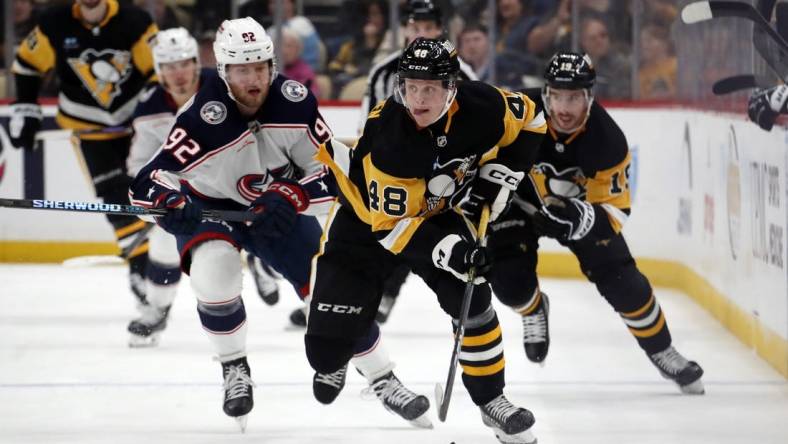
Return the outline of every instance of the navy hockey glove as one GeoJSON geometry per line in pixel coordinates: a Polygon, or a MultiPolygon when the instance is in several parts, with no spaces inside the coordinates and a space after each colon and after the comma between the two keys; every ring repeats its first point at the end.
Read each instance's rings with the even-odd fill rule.
{"type": "Polygon", "coordinates": [[[160,208],[165,208],[169,210],[166,215],[156,218],[157,223],[166,231],[174,235],[186,235],[194,233],[202,221],[202,213],[201,208],[193,203],[189,197],[179,192],[174,191],[165,194],[158,198],[155,207],[160,208]]]}
{"type": "Polygon", "coordinates": [[[545,199],[545,204],[532,217],[533,224],[537,232],[560,241],[577,241],[586,237],[593,227],[595,222],[595,211],[592,204],[576,198],[568,198],[560,196],[550,196],[545,199]]]}
{"type": "Polygon", "coordinates": [[[32,103],[15,103],[10,106],[9,135],[12,146],[28,150],[32,150],[35,144],[35,135],[41,129],[42,113],[41,108],[38,104],[32,103]]]}
{"type": "Polygon", "coordinates": [[[450,234],[445,237],[433,248],[432,255],[433,262],[436,267],[450,273],[462,281],[467,282],[469,278],[468,274],[472,266],[477,268],[473,284],[480,284],[486,282],[485,275],[491,268],[491,259],[488,250],[484,247],[478,247],[462,238],[456,234],[450,234]]]}
{"type": "Polygon", "coordinates": [[[779,114],[788,112],[788,85],[780,85],[767,89],[757,90],[751,95],[748,105],[748,115],[751,121],[755,122],[763,129],[767,131],[771,130],[779,114]]]}
{"type": "Polygon", "coordinates": [[[297,181],[291,179],[281,178],[271,183],[263,194],[252,203],[250,210],[257,214],[251,225],[251,232],[254,238],[277,239],[288,235],[296,225],[297,215],[307,209],[309,205],[309,199],[307,193],[297,181]]]}
{"type": "Polygon", "coordinates": [[[482,207],[486,204],[490,204],[490,222],[494,221],[502,214],[506,212],[514,193],[518,185],[526,174],[522,172],[514,172],[504,165],[495,163],[489,163],[482,166],[479,170],[479,176],[472,185],[468,196],[461,206],[462,213],[474,222],[479,220],[482,207]]]}

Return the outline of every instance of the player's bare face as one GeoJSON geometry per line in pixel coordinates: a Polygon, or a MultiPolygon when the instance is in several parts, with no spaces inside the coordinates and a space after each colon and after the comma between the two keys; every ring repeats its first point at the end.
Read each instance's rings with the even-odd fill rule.
{"type": "Polygon", "coordinates": [[[268,61],[245,64],[237,64],[229,65],[227,71],[227,81],[236,100],[242,105],[255,111],[263,104],[268,93],[271,75],[268,61]]]}
{"type": "Polygon", "coordinates": [[[553,128],[560,132],[568,132],[573,131],[581,125],[586,117],[589,104],[586,91],[582,89],[558,89],[550,88],[547,98],[549,102],[550,116],[551,118],[550,123],[553,128]]]}
{"type": "Polygon", "coordinates": [[[168,91],[172,94],[182,96],[187,95],[191,96],[196,92],[197,78],[196,61],[192,59],[167,63],[163,63],[159,66],[163,82],[168,91]]]}
{"type": "Polygon", "coordinates": [[[412,117],[419,127],[424,128],[435,122],[440,116],[445,106],[449,91],[442,86],[442,81],[438,80],[405,79],[404,92],[404,97],[405,103],[412,117]]]}

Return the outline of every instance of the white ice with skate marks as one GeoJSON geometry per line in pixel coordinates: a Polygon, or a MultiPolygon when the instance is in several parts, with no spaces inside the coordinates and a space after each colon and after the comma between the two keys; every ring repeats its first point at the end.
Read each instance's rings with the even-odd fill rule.
{"type": "MultiPolygon", "coordinates": [[[[280,304],[269,308],[260,300],[248,275],[245,281],[245,301],[249,319],[249,361],[256,384],[255,405],[243,435],[234,421],[223,414],[220,366],[212,360],[208,341],[198,322],[194,298],[186,280],[174,305],[171,320],[156,349],[128,349],[126,325],[134,314],[132,296],[127,292],[124,266],[74,270],[58,266],[0,265],[0,443],[189,443],[409,443],[472,444],[497,442],[457,379],[446,423],[438,423],[431,392],[436,382],[444,382],[453,342],[448,319],[440,310],[433,295],[411,276],[383,334],[397,365],[395,372],[406,386],[431,398],[434,430],[418,430],[386,411],[377,400],[364,401],[359,394],[367,383],[354,371],[348,371],[348,386],[333,405],[323,407],[311,398],[312,371],[304,357],[302,332],[285,331],[289,311],[299,305],[291,289],[283,284],[280,304]]],[[[654,443],[788,443],[788,386],[781,376],[735,339],[683,294],[658,289],[657,295],[666,315],[678,350],[705,367],[706,396],[683,396],[653,368],[617,316],[589,283],[544,279],[541,286],[550,296],[552,345],[544,369],[526,361],[520,342],[520,322],[512,312],[498,308],[504,331],[508,382],[505,395],[514,403],[532,410],[536,418],[534,433],[541,443],[654,443]]]]}

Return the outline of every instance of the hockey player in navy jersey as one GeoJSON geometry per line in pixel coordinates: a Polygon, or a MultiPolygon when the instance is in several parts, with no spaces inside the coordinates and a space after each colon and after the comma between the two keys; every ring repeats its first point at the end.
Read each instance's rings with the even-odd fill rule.
{"type": "MultiPolygon", "coordinates": [[[[325,213],[334,202],[336,191],[327,170],[314,158],[319,146],[333,136],[318,112],[316,98],[301,84],[276,74],[273,43],[260,24],[248,17],[223,22],[217,33],[213,48],[217,61],[218,78],[210,78],[180,112],[163,146],[138,174],[131,186],[132,202],[138,205],[170,209],[169,213],[156,221],[167,231],[176,235],[183,270],[190,274],[192,287],[197,297],[199,317],[221,364],[225,390],[224,413],[237,419],[243,430],[253,405],[253,384],[245,346],[247,329],[244,305],[241,295],[240,248],[262,258],[291,283],[300,295],[308,297],[312,257],[318,252],[321,229],[313,215],[325,213]],[[201,208],[250,210],[256,217],[250,225],[200,218],[201,208]]],[[[378,389],[381,376],[392,375],[393,366],[381,345],[379,328],[374,324],[354,345],[354,365],[378,389]]],[[[425,415],[430,405],[425,396],[418,396],[400,384],[391,385],[378,396],[388,409],[390,398],[399,403],[415,406],[424,420],[416,425],[430,425],[425,415]]],[[[322,403],[332,403],[344,385],[345,373],[325,375],[316,373],[313,382],[314,396],[322,403]]]]}
{"type": "MultiPolygon", "coordinates": [[[[183,28],[173,28],[158,32],[152,44],[154,64],[159,83],[146,90],[135,110],[133,124],[134,134],[127,163],[127,170],[133,178],[164,143],[175,120],[176,113],[197,91],[200,84],[205,84],[209,77],[217,77],[214,68],[201,68],[199,58],[197,41],[183,28]]],[[[175,297],[181,274],[179,266],[180,261],[175,238],[158,226],[154,226],[149,234],[149,260],[146,271],[145,285],[146,303],[137,305],[141,315],[129,323],[130,347],[156,346],[160,334],[166,327],[170,307],[175,297]]],[[[255,262],[254,256],[248,255],[248,262],[261,298],[268,303],[275,303],[278,298],[278,286],[267,265],[255,262]]]]}

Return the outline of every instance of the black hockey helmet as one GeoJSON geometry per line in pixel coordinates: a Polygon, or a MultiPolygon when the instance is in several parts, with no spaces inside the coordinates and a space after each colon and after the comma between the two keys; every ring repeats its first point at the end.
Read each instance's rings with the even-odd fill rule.
{"type": "Polygon", "coordinates": [[[547,85],[553,88],[562,89],[591,89],[594,85],[596,73],[589,55],[572,52],[558,52],[552,57],[547,66],[544,75],[547,85]]]}
{"type": "Polygon", "coordinates": [[[434,21],[438,26],[442,26],[442,14],[441,9],[430,0],[414,0],[407,3],[406,22],[415,21],[434,21]]]}
{"type": "Polygon", "coordinates": [[[432,39],[418,38],[409,45],[403,52],[400,58],[398,68],[398,76],[400,80],[407,78],[430,80],[444,80],[444,86],[448,87],[456,81],[460,68],[456,49],[450,41],[442,38],[432,39]]]}

